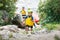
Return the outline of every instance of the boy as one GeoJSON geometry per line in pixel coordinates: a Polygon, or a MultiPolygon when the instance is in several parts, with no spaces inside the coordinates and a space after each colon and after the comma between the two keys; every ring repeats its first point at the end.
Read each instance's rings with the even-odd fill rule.
{"type": "Polygon", "coordinates": [[[29,30],[32,34],[32,32],[34,23],[32,15],[33,12],[31,11],[32,10],[28,11],[28,16],[26,16],[25,21],[25,23],[26,27],[25,28],[27,34],[29,30]],[[29,29],[30,27],[30,31],[29,29]]]}
{"type": "Polygon", "coordinates": [[[21,11],[23,19],[25,19],[26,15],[26,12],[24,7],[22,7],[22,11],[21,11]]]}

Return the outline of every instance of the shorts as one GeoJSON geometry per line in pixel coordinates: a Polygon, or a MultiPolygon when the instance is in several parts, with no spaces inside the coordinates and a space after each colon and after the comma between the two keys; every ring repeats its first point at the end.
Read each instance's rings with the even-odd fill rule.
{"type": "Polygon", "coordinates": [[[33,26],[26,25],[26,27],[31,28],[33,28],[33,26]]]}
{"type": "Polygon", "coordinates": [[[27,18],[26,17],[26,15],[22,15],[23,19],[27,18]]]}

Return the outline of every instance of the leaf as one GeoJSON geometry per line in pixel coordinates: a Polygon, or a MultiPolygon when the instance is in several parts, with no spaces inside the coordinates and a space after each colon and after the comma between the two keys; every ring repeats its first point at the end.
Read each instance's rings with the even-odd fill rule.
{"type": "Polygon", "coordinates": [[[2,5],[4,4],[0,3],[0,7],[4,6],[2,5]]]}

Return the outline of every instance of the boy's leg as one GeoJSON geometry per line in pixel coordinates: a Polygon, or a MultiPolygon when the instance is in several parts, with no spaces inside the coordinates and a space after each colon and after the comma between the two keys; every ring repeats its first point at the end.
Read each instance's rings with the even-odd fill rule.
{"type": "Polygon", "coordinates": [[[30,27],[30,31],[32,34],[33,28],[33,26],[30,27]]]}
{"type": "Polygon", "coordinates": [[[33,27],[31,25],[31,30],[29,31],[33,31],[33,27]]]}
{"type": "Polygon", "coordinates": [[[25,28],[26,34],[28,34],[29,29],[27,25],[25,28]]]}

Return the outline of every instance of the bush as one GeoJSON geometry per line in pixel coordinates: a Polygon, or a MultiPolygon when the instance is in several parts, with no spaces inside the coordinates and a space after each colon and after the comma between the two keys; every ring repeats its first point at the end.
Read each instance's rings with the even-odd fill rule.
{"type": "Polygon", "coordinates": [[[52,23],[47,23],[49,24],[45,24],[41,27],[43,28],[47,28],[48,31],[55,30],[57,29],[57,25],[52,23]]]}
{"type": "Polygon", "coordinates": [[[10,18],[11,19],[14,17],[14,13],[16,9],[15,4],[15,2],[18,0],[0,0],[0,25],[5,25],[10,24],[10,20],[11,22],[10,18]],[[8,23],[8,21],[9,21],[9,22],[8,23]]]}
{"type": "Polygon", "coordinates": [[[56,39],[54,40],[60,40],[59,36],[57,35],[56,34],[54,38],[56,39]]]}
{"type": "Polygon", "coordinates": [[[41,19],[44,19],[41,21],[48,20],[46,21],[50,23],[51,21],[51,23],[54,22],[60,23],[60,0],[44,0],[44,2],[41,1],[43,0],[40,0],[39,6],[38,10],[41,16],[43,16],[41,19]],[[42,14],[43,15],[41,15],[41,14],[42,14]]]}

